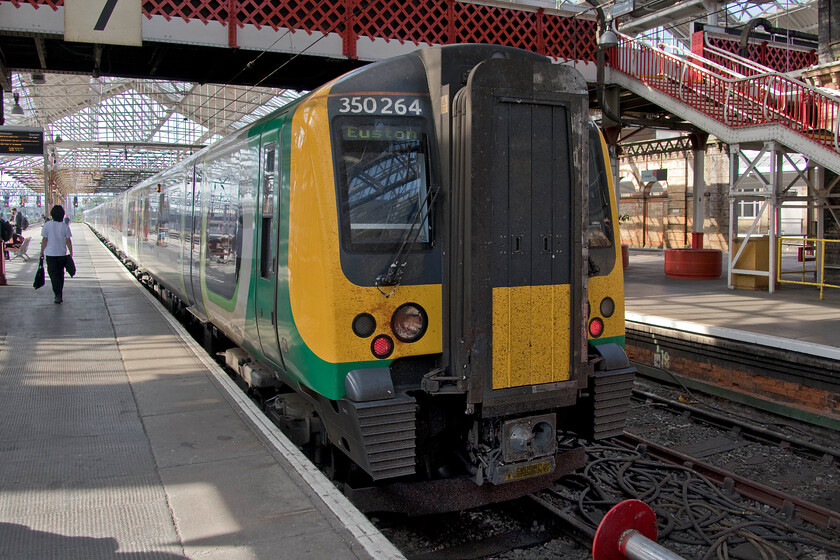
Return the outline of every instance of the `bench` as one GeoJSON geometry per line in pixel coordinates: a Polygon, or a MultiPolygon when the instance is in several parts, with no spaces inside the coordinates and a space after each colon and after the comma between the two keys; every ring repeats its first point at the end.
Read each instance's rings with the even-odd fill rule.
{"type": "Polygon", "coordinates": [[[28,237],[23,240],[19,246],[7,246],[6,248],[10,253],[14,252],[14,255],[9,259],[10,261],[14,259],[19,257],[25,261],[29,259],[29,257],[27,253],[31,237],[28,237]]]}

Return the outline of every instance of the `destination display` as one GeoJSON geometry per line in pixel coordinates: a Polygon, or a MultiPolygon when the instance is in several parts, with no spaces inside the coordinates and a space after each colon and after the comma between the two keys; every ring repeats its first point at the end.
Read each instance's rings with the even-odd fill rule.
{"type": "Polygon", "coordinates": [[[391,126],[379,124],[371,125],[348,125],[342,126],[342,133],[343,139],[348,140],[419,140],[422,131],[420,127],[402,126],[391,126]]]}
{"type": "Polygon", "coordinates": [[[44,133],[42,128],[19,127],[9,126],[0,126],[0,155],[43,155],[44,151],[44,133]]]}

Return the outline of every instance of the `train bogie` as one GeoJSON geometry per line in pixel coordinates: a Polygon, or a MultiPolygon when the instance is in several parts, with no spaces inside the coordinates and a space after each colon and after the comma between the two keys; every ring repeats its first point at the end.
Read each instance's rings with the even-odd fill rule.
{"type": "Polygon", "coordinates": [[[342,477],[347,492],[364,508],[424,512],[467,507],[528,493],[583,464],[582,437],[605,437],[621,430],[634,374],[623,351],[623,285],[614,190],[602,138],[588,117],[586,85],[578,72],[528,52],[486,45],[462,45],[423,50],[368,66],[336,80],[88,214],[88,220],[109,239],[120,241],[125,253],[200,321],[214,325],[239,346],[226,352],[226,363],[254,390],[280,389],[267,403],[267,414],[342,477]]]}

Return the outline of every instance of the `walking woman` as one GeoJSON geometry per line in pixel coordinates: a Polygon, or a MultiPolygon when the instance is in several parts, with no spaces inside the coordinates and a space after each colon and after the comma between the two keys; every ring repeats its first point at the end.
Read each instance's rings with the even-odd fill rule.
{"type": "Polygon", "coordinates": [[[68,249],[70,259],[73,253],[70,227],[64,222],[65,210],[61,205],[54,205],[50,212],[51,220],[46,222],[42,228],[41,256],[46,256],[47,269],[55,296],[55,303],[60,304],[63,300],[63,293],[65,264],[68,249]]]}

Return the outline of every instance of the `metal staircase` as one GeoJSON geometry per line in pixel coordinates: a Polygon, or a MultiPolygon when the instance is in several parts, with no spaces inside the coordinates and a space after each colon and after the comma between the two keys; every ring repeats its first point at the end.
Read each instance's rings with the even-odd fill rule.
{"type": "Polygon", "coordinates": [[[619,45],[608,50],[605,83],[619,86],[658,105],[664,109],[730,144],[760,143],[773,141],[840,175],[840,98],[796,79],[740,59],[736,70],[690,53],[675,55],[620,34],[619,45]]]}

